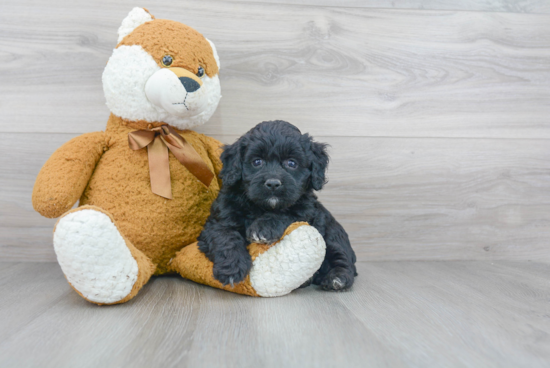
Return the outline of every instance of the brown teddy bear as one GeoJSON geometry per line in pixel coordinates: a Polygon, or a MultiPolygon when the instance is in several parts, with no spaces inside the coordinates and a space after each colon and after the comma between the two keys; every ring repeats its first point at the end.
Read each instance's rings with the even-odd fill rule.
{"type": "Polygon", "coordinates": [[[218,74],[220,65],[215,45],[197,31],[179,22],[154,18],[145,8],[134,8],[123,21],[119,30],[118,44],[109,60],[102,77],[106,101],[111,113],[105,131],[84,134],[66,143],[51,156],[39,173],[33,191],[33,206],[40,214],[51,218],[61,216],[54,230],[54,247],[61,267],[70,285],[86,300],[99,304],[116,304],[132,299],[152,275],[176,272],[191,280],[238,293],[257,296],[276,296],[286,294],[298,287],[315,273],[324,259],[325,245],[321,236],[314,228],[304,223],[290,225],[281,241],[273,245],[251,244],[249,250],[254,261],[250,275],[239,285],[223,285],[212,277],[212,263],[197,249],[196,240],[209,214],[210,207],[222,184],[219,179],[221,144],[216,140],[188,129],[209,121],[221,98],[218,74]],[[70,210],[78,200],[80,207],[70,210]]]}

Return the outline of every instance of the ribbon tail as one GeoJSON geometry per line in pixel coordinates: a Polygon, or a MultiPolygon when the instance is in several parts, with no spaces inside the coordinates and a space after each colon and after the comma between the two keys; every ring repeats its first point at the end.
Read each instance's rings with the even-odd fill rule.
{"type": "Polygon", "coordinates": [[[151,188],[153,193],[168,199],[172,199],[171,183],[169,163],[169,159],[168,148],[163,141],[163,140],[157,137],[147,146],[151,188]]]}
{"type": "Polygon", "coordinates": [[[214,175],[191,144],[190,144],[182,137],[170,127],[167,127],[170,133],[161,137],[166,145],[182,165],[188,169],[207,189],[214,177],[214,175]]]}

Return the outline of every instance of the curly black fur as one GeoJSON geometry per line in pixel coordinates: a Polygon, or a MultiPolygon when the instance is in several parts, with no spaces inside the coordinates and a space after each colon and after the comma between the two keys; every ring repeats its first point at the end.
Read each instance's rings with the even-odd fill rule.
{"type": "Polygon", "coordinates": [[[344,229],[318,200],[313,191],[321,190],[326,182],[325,174],[329,160],[325,144],[316,142],[307,134],[301,134],[298,128],[284,121],[268,121],[259,124],[231,145],[226,146],[221,156],[223,167],[220,175],[223,181],[223,186],[211,209],[211,213],[199,238],[199,248],[214,264],[214,277],[224,284],[238,283],[246,277],[252,265],[251,259],[246,246],[253,241],[270,244],[280,239],[285,229],[293,222],[305,221],[316,228],[325,239],[327,252],[322,266],[305,286],[311,283],[319,285],[325,290],[343,290],[351,287],[357,274],[355,266],[356,257],[344,229]]]}

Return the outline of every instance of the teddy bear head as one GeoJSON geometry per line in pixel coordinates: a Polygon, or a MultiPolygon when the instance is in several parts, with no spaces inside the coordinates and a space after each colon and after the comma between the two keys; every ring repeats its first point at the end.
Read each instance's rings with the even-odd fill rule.
{"type": "Polygon", "coordinates": [[[191,27],[175,21],[154,18],[145,8],[134,8],[124,20],[118,31],[118,43],[104,70],[102,78],[106,104],[113,114],[127,120],[134,121],[160,122],[169,124],[179,129],[184,129],[203,124],[213,115],[221,97],[218,73],[220,65],[216,49],[213,43],[191,27]]]}

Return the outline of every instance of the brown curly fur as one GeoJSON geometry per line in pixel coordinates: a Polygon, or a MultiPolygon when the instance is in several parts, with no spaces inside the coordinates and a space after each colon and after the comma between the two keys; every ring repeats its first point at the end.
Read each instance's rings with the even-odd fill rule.
{"type": "MultiPolygon", "coordinates": [[[[167,264],[177,251],[196,241],[209,214],[211,203],[216,197],[220,188],[220,181],[213,180],[208,189],[170,153],[170,168],[173,196],[172,201],[151,193],[147,150],[132,151],[128,145],[128,133],[137,129],[132,123],[111,114],[105,132],[90,133],[74,138],[61,147],[51,156],[38,175],[33,193],[33,204],[36,210],[46,217],[59,217],[73,206],[80,197],[80,205],[92,205],[100,208],[115,219],[120,232],[138,249],[144,253],[156,266],[155,275],[168,272],[167,264]]],[[[217,175],[221,169],[220,153],[221,143],[210,137],[188,130],[179,132],[195,149],[210,169],[217,175]]]]}
{"type": "Polygon", "coordinates": [[[199,66],[202,66],[209,77],[212,77],[218,74],[219,69],[212,52],[212,48],[202,34],[192,28],[181,23],[169,20],[157,19],[146,23],[139,26],[123,39],[117,46],[125,45],[129,46],[134,45],[140,45],[144,50],[150,54],[160,67],[163,67],[162,60],[163,56],[168,55],[172,56],[174,62],[169,66],[185,68],[196,75],[199,66]]]}

